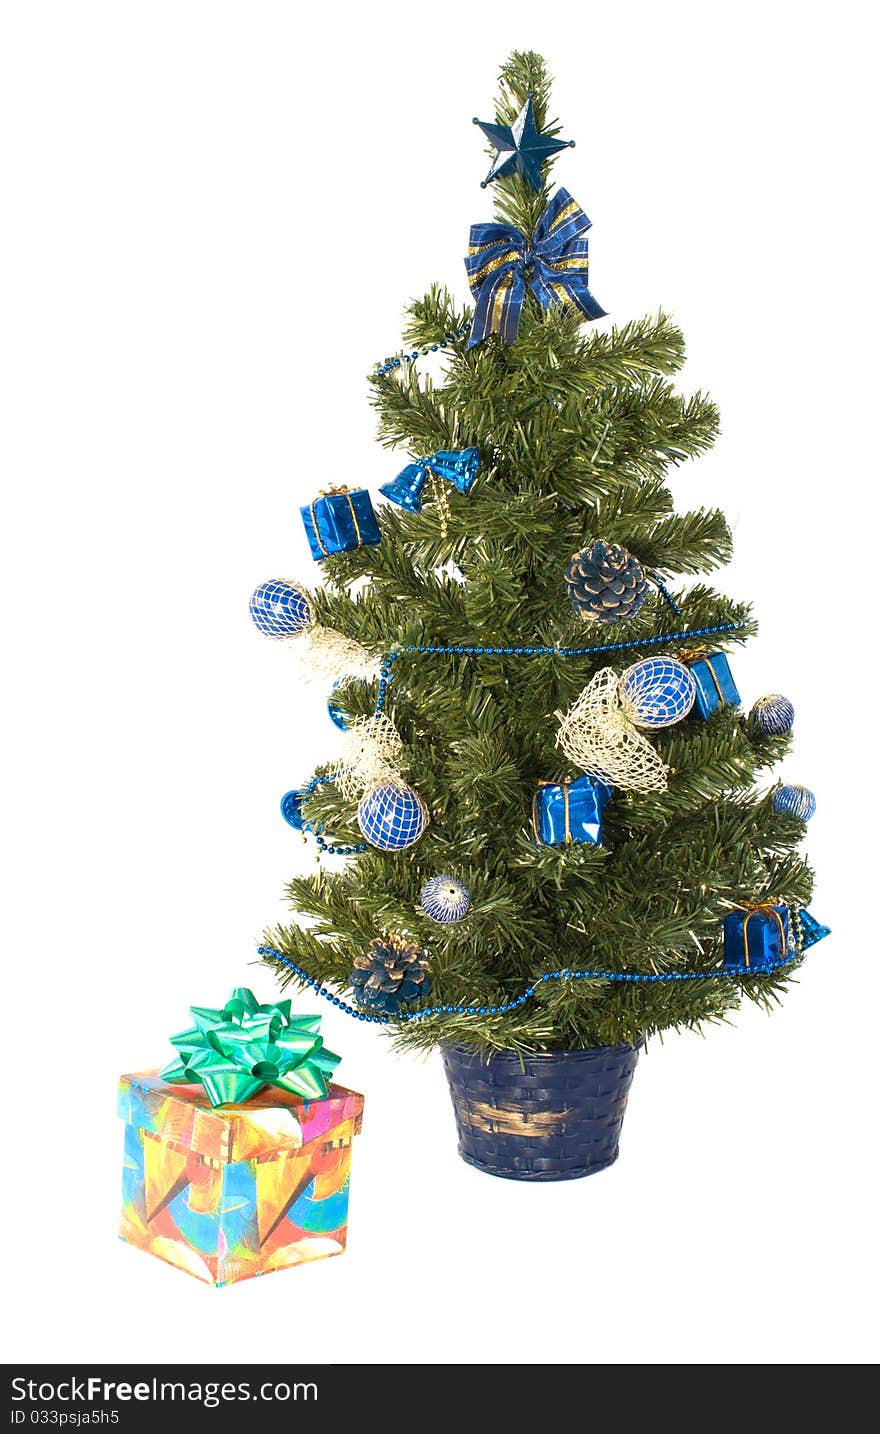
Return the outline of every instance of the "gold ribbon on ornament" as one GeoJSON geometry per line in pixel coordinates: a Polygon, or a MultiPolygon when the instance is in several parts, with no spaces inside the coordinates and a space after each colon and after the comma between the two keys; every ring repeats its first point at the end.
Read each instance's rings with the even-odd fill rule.
{"type": "Polygon", "coordinates": [[[721,705],[725,705],[726,701],[716,674],[712,666],[711,658],[719,654],[704,646],[699,646],[680,653],[680,659],[690,667],[700,662],[704,662],[716,691],[721,705]]]}
{"type": "Polygon", "coordinates": [[[768,900],[760,903],[736,903],[736,909],[747,913],[743,925],[744,964],[748,969],[750,965],[750,958],[748,938],[748,923],[753,916],[759,913],[774,919],[778,925],[782,946],[782,954],[785,955],[786,947],[786,934],[785,925],[779,911],[775,909],[775,904],[768,900]]]}
{"type": "MultiPolygon", "coordinates": [[[[340,495],[345,496],[348,503],[356,535],[358,546],[362,546],[362,536],[352,499],[347,485],[343,484],[325,489],[319,490],[319,497],[340,495]]],[[[319,530],[315,510],[317,499],[310,504],[310,511],[316,539],[324,557],[330,554],[323,543],[319,530]]]]}
{"type": "MultiPolygon", "coordinates": [[[[555,787],[561,787],[563,794],[565,830],[565,844],[571,844],[570,815],[570,801],[569,788],[572,778],[568,776],[557,782],[542,779],[538,781],[538,788],[555,787]]],[[[538,823],[538,801],[540,793],[536,792],[533,798],[532,807],[532,822],[534,837],[536,844],[542,844],[539,834],[538,823]]]]}

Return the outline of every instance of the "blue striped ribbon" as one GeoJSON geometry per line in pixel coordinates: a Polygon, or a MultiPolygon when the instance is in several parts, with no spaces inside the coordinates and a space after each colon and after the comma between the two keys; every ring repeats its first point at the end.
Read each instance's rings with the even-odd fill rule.
{"type": "Polygon", "coordinates": [[[468,255],[465,260],[470,287],[475,299],[475,311],[468,349],[494,333],[508,343],[517,336],[527,286],[544,309],[556,303],[574,308],[584,319],[595,319],[606,314],[588,289],[588,240],[584,237],[592,222],[565,189],[559,189],[539,218],[531,244],[519,229],[507,224],[480,223],[471,227],[468,255]]]}

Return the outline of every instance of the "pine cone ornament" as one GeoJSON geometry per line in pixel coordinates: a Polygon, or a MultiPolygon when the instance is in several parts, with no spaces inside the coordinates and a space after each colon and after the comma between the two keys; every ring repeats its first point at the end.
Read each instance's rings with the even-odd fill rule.
{"type": "Polygon", "coordinates": [[[362,1006],[389,1014],[396,1014],[402,1004],[427,996],[430,990],[427,960],[424,952],[420,947],[397,936],[375,938],[367,952],[356,958],[349,980],[357,1002],[362,1006]]]}
{"type": "Polygon", "coordinates": [[[648,584],[641,562],[624,547],[598,539],[589,547],[575,554],[565,572],[566,590],[578,614],[585,621],[615,622],[635,615],[644,601],[648,584]]]}

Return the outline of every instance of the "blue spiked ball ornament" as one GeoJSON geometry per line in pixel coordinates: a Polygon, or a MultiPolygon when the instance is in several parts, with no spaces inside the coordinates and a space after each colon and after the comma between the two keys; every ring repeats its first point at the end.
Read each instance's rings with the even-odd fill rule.
{"type": "Polygon", "coordinates": [[[280,809],[284,820],[293,828],[298,831],[304,831],[304,818],[302,810],[302,804],[307,793],[301,790],[293,789],[284,794],[281,800],[280,809]]]}
{"type": "Polygon", "coordinates": [[[637,726],[647,728],[662,728],[678,722],[690,712],[696,697],[696,682],[687,665],[672,657],[651,657],[633,665],[620,676],[620,689],[623,707],[632,722],[637,726]]]}
{"type": "Polygon", "coordinates": [[[757,699],[750,712],[750,719],[761,731],[769,735],[784,735],[792,730],[795,713],[793,705],[787,698],[780,694],[770,694],[757,699]]]}
{"type": "Polygon", "coordinates": [[[793,815],[804,822],[808,822],[815,813],[817,805],[815,795],[805,786],[794,784],[788,784],[780,787],[775,793],[773,799],[774,812],[793,815]]]}
{"type": "Polygon", "coordinates": [[[290,581],[283,579],[272,579],[261,584],[252,595],[249,606],[251,619],[262,634],[271,638],[281,640],[298,636],[315,621],[311,604],[303,591],[290,581]]]}
{"type": "Polygon", "coordinates": [[[429,820],[427,809],[417,794],[405,784],[384,783],[368,790],[360,800],[357,813],[358,824],[365,841],[382,851],[398,851],[413,845],[425,831],[429,820]]]}
{"type": "Polygon", "coordinates": [[[439,924],[452,924],[461,920],[466,915],[470,905],[470,895],[468,889],[458,880],[451,876],[443,874],[431,878],[425,886],[421,894],[421,905],[427,916],[439,924]]]}

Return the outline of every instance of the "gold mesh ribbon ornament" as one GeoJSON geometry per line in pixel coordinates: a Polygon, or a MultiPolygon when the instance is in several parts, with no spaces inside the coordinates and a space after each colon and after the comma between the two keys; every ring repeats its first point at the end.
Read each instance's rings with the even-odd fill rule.
{"type": "Polygon", "coordinates": [[[332,628],[312,622],[295,644],[289,645],[299,663],[302,681],[324,684],[349,678],[378,679],[381,664],[361,644],[332,628]]]}
{"type": "Polygon", "coordinates": [[[567,713],[555,712],[560,724],[557,742],[569,759],[588,775],[620,789],[640,792],[665,791],[667,787],[668,769],[652,746],[637,729],[626,709],[620,692],[620,679],[612,668],[603,668],[594,676],[567,713]]]}
{"type": "Polygon", "coordinates": [[[399,766],[403,751],[403,743],[391,720],[384,713],[377,716],[357,718],[350,723],[345,733],[344,744],[335,765],[337,786],[344,798],[351,800],[360,797],[365,790],[382,785],[403,787],[399,766]]]}

